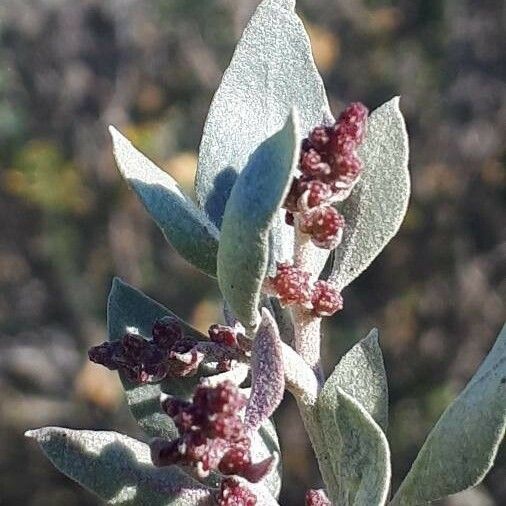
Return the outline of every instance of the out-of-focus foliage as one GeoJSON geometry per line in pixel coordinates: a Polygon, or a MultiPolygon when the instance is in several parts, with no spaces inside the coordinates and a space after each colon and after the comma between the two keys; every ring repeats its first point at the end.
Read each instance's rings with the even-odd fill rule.
{"type": "MultiPolygon", "coordinates": [[[[188,190],[196,169],[196,153],[208,105],[238,37],[257,0],[29,0],[0,1],[0,414],[0,503],[7,505],[94,505],[96,500],[59,475],[21,438],[25,428],[43,425],[63,425],[118,430],[138,437],[114,375],[85,363],[85,348],[105,338],[105,299],[113,272],[140,287],[203,330],[218,317],[216,284],[187,265],[173,252],[116,173],[106,126],[113,123],[188,190]]],[[[335,114],[348,101],[359,99],[372,109],[398,93],[410,132],[413,194],[407,218],[397,238],[345,294],[345,311],[331,321],[325,344],[328,369],[373,324],[380,328],[391,390],[389,437],[392,442],[394,486],[399,483],[436,418],[471,376],[503,323],[506,294],[505,169],[506,100],[501,1],[443,0],[299,0],[299,9],[309,29],[319,66],[323,72],[335,114]]],[[[298,504],[305,488],[317,485],[315,465],[289,400],[276,416],[285,450],[283,504],[298,504]]],[[[453,505],[498,505],[506,502],[506,460],[504,450],[481,490],[447,502],[453,505]]]]}

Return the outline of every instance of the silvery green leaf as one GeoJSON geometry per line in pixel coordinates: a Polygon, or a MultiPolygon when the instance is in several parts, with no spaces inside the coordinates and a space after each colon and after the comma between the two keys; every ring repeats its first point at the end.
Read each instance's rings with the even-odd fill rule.
{"type": "MultiPolygon", "coordinates": [[[[295,0],[265,0],[259,6],[239,42],[229,67],[224,74],[222,82],[214,97],[204,129],[200,150],[196,184],[196,190],[198,201],[216,225],[220,228],[228,197],[236,178],[246,165],[251,154],[267,139],[282,127],[292,107],[296,107],[300,114],[301,133],[305,136],[315,125],[333,121],[323,83],[313,60],[309,39],[302,23],[294,11],[295,0]]],[[[290,259],[293,243],[293,228],[285,225],[278,213],[273,236],[273,255],[277,261],[290,259]]],[[[323,264],[329,251],[317,250],[318,266],[323,264]]]]}
{"type": "Polygon", "coordinates": [[[492,466],[499,447],[504,437],[506,425],[506,326],[504,326],[493,348],[477,372],[460,395],[445,411],[429,435],[406,478],[401,485],[391,504],[399,506],[410,506],[423,505],[442,497],[459,492],[480,483],[492,466]]]}
{"type": "Polygon", "coordinates": [[[397,232],[404,218],[407,208],[410,191],[410,184],[408,168],[408,139],[403,117],[399,107],[399,99],[397,96],[374,111],[369,118],[365,140],[359,149],[359,154],[364,164],[364,172],[349,198],[342,204],[341,211],[347,221],[342,244],[336,249],[333,270],[329,280],[340,290],[345,287],[367,268],[397,232]]]}
{"type": "Polygon", "coordinates": [[[76,430],[54,427],[47,427],[42,429],[27,431],[26,436],[35,439],[53,464],[63,473],[100,497],[109,504],[128,506],[181,506],[210,505],[214,504],[209,490],[175,466],[164,468],[157,468],[152,464],[148,445],[129,437],[112,432],[97,432],[85,430],[76,430]]]}
{"type": "Polygon", "coordinates": [[[202,271],[214,277],[216,276],[216,260],[219,231],[205,215],[183,191],[172,177],[158,167],[141,153],[120,133],[111,126],[110,131],[112,136],[115,156],[120,172],[138,196],[148,212],[160,228],[167,239],[186,260],[202,271]]]}
{"type": "Polygon", "coordinates": [[[328,457],[325,462],[320,461],[320,466],[326,466],[324,476],[328,476],[327,491],[332,502],[341,506],[380,506],[384,505],[388,495],[391,474],[390,463],[390,453],[387,440],[381,429],[365,409],[341,388],[331,381],[326,383],[318,398],[316,407],[321,433],[328,457]]]}
{"type": "Polygon", "coordinates": [[[366,409],[385,433],[388,421],[388,389],[385,369],[381,350],[379,346],[377,329],[373,329],[368,336],[355,345],[340,361],[327,381],[329,386],[333,384],[340,387],[366,409]]]}
{"type": "Polygon", "coordinates": [[[276,322],[268,310],[263,307],[262,312],[262,319],[253,343],[251,362],[252,388],[245,414],[245,423],[248,428],[254,431],[270,417],[278,406],[284,396],[285,380],[283,362],[282,344],[276,322]]]}
{"type": "MultiPolygon", "coordinates": [[[[123,338],[128,328],[136,329],[141,335],[150,336],[153,323],[159,318],[166,316],[177,318],[186,334],[199,340],[205,340],[205,337],[167,309],[138,290],[115,277],[108,300],[107,315],[108,333],[111,341],[123,338]]],[[[140,425],[149,435],[154,436],[172,438],[177,436],[177,432],[170,418],[161,410],[160,403],[161,392],[185,398],[191,394],[198,378],[194,377],[182,378],[170,378],[159,384],[146,384],[142,385],[134,384],[121,375],[122,382],[124,387],[128,404],[132,413],[140,425]]]]}
{"type": "Polygon", "coordinates": [[[269,256],[269,233],[276,215],[282,204],[289,189],[295,167],[298,161],[300,140],[298,135],[296,114],[293,110],[283,128],[264,142],[252,153],[246,166],[237,179],[228,200],[223,219],[218,255],[218,282],[223,295],[233,311],[243,325],[248,328],[255,328],[259,319],[258,309],[261,286],[267,271],[269,256]]]}

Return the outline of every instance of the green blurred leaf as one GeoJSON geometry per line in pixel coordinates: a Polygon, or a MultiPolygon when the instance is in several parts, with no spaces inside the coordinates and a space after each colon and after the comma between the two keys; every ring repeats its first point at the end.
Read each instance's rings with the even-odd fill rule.
{"type": "Polygon", "coordinates": [[[205,273],[211,276],[216,277],[216,259],[219,233],[217,229],[183,191],[172,177],[158,167],[137,150],[133,146],[129,141],[114,128],[110,127],[114,148],[114,153],[120,172],[138,196],[148,212],[163,232],[167,239],[186,260],[205,273]]]}
{"type": "Polygon", "coordinates": [[[148,445],[123,435],[112,432],[98,432],[83,430],[76,430],[54,427],[48,427],[30,431],[25,435],[36,440],[53,464],[63,473],[103,499],[109,504],[139,506],[181,506],[210,505],[215,504],[208,489],[175,466],[164,468],[157,468],[152,464],[148,445]]]}
{"type": "MultiPolygon", "coordinates": [[[[109,339],[112,341],[123,338],[128,328],[135,328],[142,336],[150,336],[153,323],[159,318],[166,316],[176,317],[187,335],[199,340],[206,340],[206,337],[201,334],[173,313],[138,290],[116,278],[113,282],[108,301],[107,316],[109,339]]],[[[154,437],[166,437],[170,439],[176,437],[178,433],[170,418],[161,410],[160,403],[161,392],[185,398],[190,397],[198,380],[196,377],[166,379],[161,384],[148,384],[140,385],[132,383],[124,376],[120,375],[125,390],[127,401],[131,411],[141,427],[150,435],[154,437]]]]}
{"type": "Polygon", "coordinates": [[[269,255],[269,234],[277,212],[280,208],[288,191],[298,159],[300,139],[297,130],[297,117],[294,110],[287,120],[283,129],[261,144],[251,156],[244,170],[239,176],[233,188],[225,210],[218,253],[218,280],[222,294],[242,324],[249,328],[255,327],[259,319],[258,306],[261,286],[267,271],[269,255]]]}
{"type": "Polygon", "coordinates": [[[385,433],[388,422],[388,388],[385,369],[381,350],[379,346],[377,329],[373,329],[367,336],[346,353],[334,370],[328,381],[340,387],[345,392],[352,397],[369,413],[385,433]]]}
{"type": "Polygon", "coordinates": [[[332,482],[327,484],[327,491],[332,502],[341,506],[377,506],[384,505],[388,495],[391,474],[390,465],[390,452],[385,435],[366,410],[337,384],[336,378],[331,377],[326,383],[317,400],[316,409],[322,435],[328,457],[325,462],[320,461],[320,466],[324,465],[328,468],[325,474],[333,478],[332,482]]]}
{"type": "Polygon", "coordinates": [[[461,394],[445,411],[429,435],[406,478],[401,485],[391,505],[404,506],[423,505],[442,497],[459,492],[480,483],[492,466],[506,430],[506,325],[505,325],[489,355],[461,394]]]}
{"type": "Polygon", "coordinates": [[[342,204],[341,211],[347,221],[342,244],[336,249],[333,270],[329,280],[340,290],[345,287],[367,268],[397,232],[404,218],[407,208],[410,191],[410,184],[408,168],[408,138],[403,117],[399,107],[399,99],[397,96],[374,111],[370,116],[365,139],[359,150],[359,154],[364,164],[363,176],[348,199],[342,204]]]}
{"type": "MultiPolygon", "coordinates": [[[[303,25],[294,11],[295,0],[265,0],[259,6],[239,42],[229,67],[213,100],[205,126],[200,148],[198,169],[196,179],[196,190],[198,201],[216,225],[221,227],[226,204],[236,178],[247,164],[250,156],[262,143],[282,127],[292,107],[296,107],[300,114],[301,133],[305,136],[313,127],[325,121],[333,122],[323,83],[314,63],[308,37],[303,25]]],[[[273,258],[280,261],[292,257],[293,228],[285,225],[282,216],[278,213],[272,239],[273,258]]],[[[319,271],[328,255],[328,251],[314,249],[319,271]]]]}

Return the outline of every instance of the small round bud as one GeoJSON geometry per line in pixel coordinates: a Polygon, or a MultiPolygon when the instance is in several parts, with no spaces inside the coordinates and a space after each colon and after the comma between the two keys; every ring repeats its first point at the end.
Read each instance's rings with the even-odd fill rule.
{"type": "Polygon", "coordinates": [[[328,127],[322,126],[316,126],[310,134],[308,138],[311,145],[314,148],[318,151],[321,152],[325,151],[328,147],[331,139],[332,129],[328,127]]]}
{"type": "Polygon", "coordinates": [[[300,169],[305,176],[317,178],[326,176],[330,174],[331,168],[322,157],[320,153],[313,148],[310,148],[309,150],[301,154],[300,169]]]}
{"type": "Polygon", "coordinates": [[[354,183],[359,177],[362,171],[363,167],[362,163],[355,151],[350,151],[338,155],[332,165],[332,180],[342,183],[349,184],[347,185],[354,183]]]}
{"type": "Polygon", "coordinates": [[[333,249],[339,245],[342,239],[343,230],[345,224],[343,216],[339,214],[337,210],[331,206],[321,206],[310,210],[301,214],[301,218],[299,224],[300,230],[304,233],[311,235],[312,242],[318,247],[326,249],[333,249]]]}
{"type": "Polygon", "coordinates": [[[305,304],[309,301],[310,295],[310,288],[309,284],[310,274],[294,266],[287,263],[278,264],[276,276],[272,280],[275,289],[280,301],[283,305],[296,304],[305,304]]]}
{"type": "Polygon", "coordinates": [[[246,402],[246,398],[231,381],[225,381],[213,387],[204,384],[200,384],[195,391],[193,400],[195,407],[202,412],[210,415],[222,413],[227,414],[234,414],[245,406],[246,402]]]}
{"type": "Polygon", "coordinates": [[[299,200],[299,208],[302,209],[314,208],[328,201],[332,196],[332,191],[330,185],[318,180],[308,180],[310,181],[301,180],[300,185],[302,191],[302,195],[299,200]]]}
{"type": "Polygon", "coordinates": [[[327,281],[319,280],[314,285],[311,297],[311,301],[313,308],[313,314],[320,317],[323,316],[330,316],[343,308],[343,299],[340,293],[331,285],[327,281]]]}
{"type": "Polygon", "coordinates": [[[89,349],[88,354],[89,360],[100,365],[102,365],[111,370],[118,370],[118,365],[116,361],[116,356],[120,353],[121,343],[120,341],[115,341],[113,342],[105,342],[100,345],[93,347],[89,349]]]}
{"type": "Polygon", "coordinates": [[[231,447],[224,455],[219,465],[219,471],[226,475],[242,475],[248,468],[251,464],[249,446],[242,445],[238,444],[231,447]]]}
{"type": "Polygon", "coordinates": [[[347,144],[352,144],[356,146],[362,142],[365,132],[368,114],[368,110],[361,102],[356,102],[349,104],[339,117],[338,121],[336,123],[332,137],[336,139],[338,143],[338,145],[342,147],[347,144]]]}
{"type": "Polygon", "coordinates": [[[209,327],[208,333],[211,341],[219,344],[223,344],[230,347],[238,348],[237,334],[237,330],[234,328],[229,326],[217,324],[214,324],[209,327]]]}
{"type": "Polygon", "coordinates": [[[143,359],[142,358],[145,353],[148,349],[149,345],[148,341],[141,336],[133,333],[127,333],[122,339],[123,350],[123,354],[128,361],[136,362],[143,359]]]}

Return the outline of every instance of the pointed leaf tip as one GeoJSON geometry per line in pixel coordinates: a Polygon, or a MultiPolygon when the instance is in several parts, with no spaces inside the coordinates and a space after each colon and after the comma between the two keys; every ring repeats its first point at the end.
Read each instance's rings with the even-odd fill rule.
{"type": "Polygon", "coordinates": [[[183,191],[172,177],[156,165],[133,146],[131,142],[112,126],[108,128],[112,137],[114,155],[120,172],[137,195],[150,215],[162,231],[167,239],[183,257],[197,268],[211,276],[216,276],[216,258],[219,232],[203,213],[183,191]]]}

